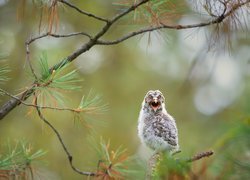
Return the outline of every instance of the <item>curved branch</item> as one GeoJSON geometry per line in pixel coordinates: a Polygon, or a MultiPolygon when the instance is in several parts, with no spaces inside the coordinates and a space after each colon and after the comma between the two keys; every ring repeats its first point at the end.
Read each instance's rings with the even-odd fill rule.
{"type": "Polygon", "coordinates": [[[75,36],[79,35],[83,35],[89,37],[87,38],[92,39],[92,36],[87,33],[83,32],[75,32],[67,34],[56,34],[48,32],[45,33],[40,35],[33,38],[31,38],[28,40],[27,40],[25,44],[28,45],[29,45],[35,41],[39,39],[41,39],[45,37],[50,36],[56,38],[62,38],[75,36]]]}
{"type": "Polygon", "coordinates": [[[82,171],[77,168],[73,165],[73,157],[70,153],[65,144],[60,134],[56,128],[44,117],[40,109],[37,104],[37,98],[35,98],[35,105],[37,106],[36,109],[39,116],[41,120],[49,126],[56,135],[60,143],[63,148],[63,149],[67,156],[69,162],[72,169],[79,174],[89,176],[94,176],[97,175],[93,172],[90,172],[82,171]]]}

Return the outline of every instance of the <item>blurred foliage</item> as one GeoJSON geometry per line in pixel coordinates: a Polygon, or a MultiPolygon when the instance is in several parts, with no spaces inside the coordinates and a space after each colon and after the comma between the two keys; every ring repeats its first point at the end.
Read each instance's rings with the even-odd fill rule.
{"type": "MultiPolygon", "coordinates": [[[[168,23],[172,22],[181,16],[182,12],[184,9],[184,4],[182,1],[176,0],[178,1],[168,0],[152,0],[148,2],[147,2],[145,6],[140,7],[133,12],[132,15],[134,17],[126,17],[129,19],[133,19],[134,23],[132,24],[144,24],[146,23],[153,26],[157,26],[161,24],[162,23],[168,23]]],[[[113,4],[119,7],[120,8],[125,9],[138,2],[137,0],[115,0],[113,4]]]]}
{"type": "Polygon", "coordinates": [[[31,148],[33,147],[25,141],[18,141],[13,147],[9,141],[7,144],[7,150],[2,151],[0,157],[0,179],[33,179],[35,171],[33,167],[33,162],[35,161],[46,154],[46,152],[40,149],[40,150],[35,151],[31,148]]]}
{"type": "Polygon", "coordinates": [[[162,154],[159,160],[156,165],[155,169],[153,173],[153,179],[184,179],[188,178],[188,172],[189,174],[191,164],[184,160],[176,159],[172,156],[166,153],[162,154]]]}
{"type": "MultiPolygon", "coordinates": [[[[4,84],[5,82],[9,80],[8,74],[10,71],[10,69],[8,65],[6,65],[5,58],[8,56],[4,55],[6,54],[0,53],[0,85],[4,84]]],[[[4,95],[2,91],[0,91],[0,95],[4,95]]]]}
{"type": "MultiPolygon", "coordinates": [[[[39,22],[39,32],[42,31],[46,26],[47,32],[51,33],[57,31],[59,24],[59,17],[58,8],[59,2],[58,4],[57,0],[32,0],[33,6],[36,10],[40,11],[39,22]]],[[[29,1],[27,3],[27,0],[20,0],[19,3],[19,5],[17,9],[17,15],[18,19],[22,19],[24,17],[26,5],[29,1]]]]}
{"type": "Polygon", "coordinates": [[[249,152],[250,148],[250,141],[249,143],[250,135],[250,120],[249,118],[235,125],[235,127],[229,130],[226,134],[219,138],[215,146],[216,147],[218,156],[217,157],[211,165],[212,167],[216,172],[216,178],[221,179],[249,179],[250,177],[250,173],[249,175],[250,169],[250,156],[249,152]]]}
{"type": "Polygon", "coordinates": [[[8,65],[6,65],[6,61],[5,59],[9,56],[5,53],[0,51],[0,84],[2,84],[10,79],[8,77],[7,75],[10,71],[10,69],[8,65]]]}
{"type": "MultiPolygon", "coordinates": [[[[7,75],[10,71],[9,67],[6,65],[1,65],[0,70],[0,84],[2,84],[10,79],[8,77],[7,75]]],[[[0,62],[1,64],[3,63],[1,62],[0,62]]]]}
{"type": "MultiPolygon", "coordinates": [[[[97,168],[97,179],[126,179],[130,177],[132,179],[131,174],[135,173],[135,169],[130,169],[131,167],[130,166],[132,162],[132,157],[127,156],[127,150],[122,148],[120,145],[117,149],[113,150],[109,141],[106,143],[101,137],[99,145],[94,147],[97,153],[99,160],[97,168]]],[[[90,143],[93,145],[96,143],[90,143]]]]}

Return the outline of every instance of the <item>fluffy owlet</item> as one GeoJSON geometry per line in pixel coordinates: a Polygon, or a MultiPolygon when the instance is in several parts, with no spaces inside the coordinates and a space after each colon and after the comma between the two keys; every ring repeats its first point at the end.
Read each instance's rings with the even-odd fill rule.
{"type": "Polygon", "coordinates": [[[139,117],[138,134],[142,142],[147,146],[152,149],[156,152],[160,152],[165,151],[172,153],[179,151],[178,138],[178,133],[175,121],[173,117],[166,111],[165,104],[165,99],[162,93],[158,90],[150,90],[146,95],[142,103],[142,106],[139,117]]]}

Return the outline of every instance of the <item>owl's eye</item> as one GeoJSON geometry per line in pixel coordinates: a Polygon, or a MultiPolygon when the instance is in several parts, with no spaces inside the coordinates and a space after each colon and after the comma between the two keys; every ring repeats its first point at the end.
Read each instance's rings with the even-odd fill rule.
{"type": "Polygon", "coordinates": [[[159,99],[163,96],[160,95],[159,94],[157,98],[159,99]]]}
{"type": "Polygon", "coordinates": [[[151,95],[147,96],[151,99],[154,97],[151,95]]]}

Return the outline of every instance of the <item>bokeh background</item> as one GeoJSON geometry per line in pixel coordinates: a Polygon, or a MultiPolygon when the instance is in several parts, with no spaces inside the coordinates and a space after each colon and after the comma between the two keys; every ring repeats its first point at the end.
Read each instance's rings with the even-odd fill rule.
{"type": "MultiPolygon", "coordinates": [[[[92,137],[98,142],[101,136],[106,140],[110,140],[112,148],[122,147],[127,148],[128,155],[146,156],[146,149],[142,147],[137,136],[137,120],[143,98],[147,90],[158,89],[162,91],[166,98],[167,111],[175,117],[179,130],[179,140],[182,151],[179,157],[188,157],[198,152],[211,149],[215,150],[215,155],[209,159],[194,163],[193,168],[194,172],[198,172],[207,163],[206,172],[201,177],[214,178],[227,177],[235,179],[248,179],[250,175],[249,121],[250,115],[250,74],[249,31],[246,27],[232,35],[232,47],[228,48],[226,41],[219,37],[212,49],[208,50],[210,35],[212,28],[200,28],[189,30],[166,30],[149,33],[132,38],[118,45],[108,46],[96,46],[76,59],[72,64],[72,68],[76,68],[79,75],[84,81],[79,84],[83,87],[81,91],[65,92],[65,107],[76,107],[80,101],[83,94],[87,94],[91,91],[102,95],[103,102],[109,104],[109,109],[105,114],[83,116],[79,123],[74,120],[74,116],[68,112],[47,111],[46,116],[60,132],[74,158],[74,164],[82,170],[95,170],[98,159],[92,143],[88,140],[92,137]]],[[[23,7],[19,1],[12,1],[0,0],[0,52],[8,57],[1,64],[8,64],[11,70],[8,75],[10,80],[0,87],[13,94],[19,93],[31,84],[33,80],[28,69],[28,65],[25,61],[25,41],[39,33],[39,11],[28,0],[23,7]]],[[[2,147],[9,139],[11,143],[17,140],[24,139],[31,143],[34,149],[43,149],[48,153],[36,163],[37,171],[43,179],[83,179],[80,175],[73,172],[63,151],[56,137],[51,131],[38,117],[35,110],[21,105],[8,114],[0,123],[0,141],[2,147]]],[[[87,40],[83,37],[74,37],[70,38],[44,38],[31,45],[31,59],[34,66],[43,52],[47,54],[50,66],[55,64],[78,48],[87,40]]],[[[98,31],[102,24],[90,18],[80,15],[67,7],[62,7],[59,12],[60,21],[56,33],[61,34],[83,31],[93,33],[98,31]]],[[[71,2],[86,10],[104,17],[111,17],[120,10],[111,0],[107,1],[98,0],[92,1],[75,1],[71,2]]],[[[132,20],[128,17],[114,27],[105,38],[114,39],[141,26],[133,25],[132,20]]],[[[188,15],[177,17],[176,22],[184,24],[205,20],[205,16],[195,15],[188,3],[183,5],[181,13],[186,11],[188,15]]],[[[9,98],[1,95],[0,104],[6,102],[9,98]]],[[[45,32],[46,24],[40,30],[45,32]]],[[[249,18],[245,24],[249,25],[249,18]]]]}

